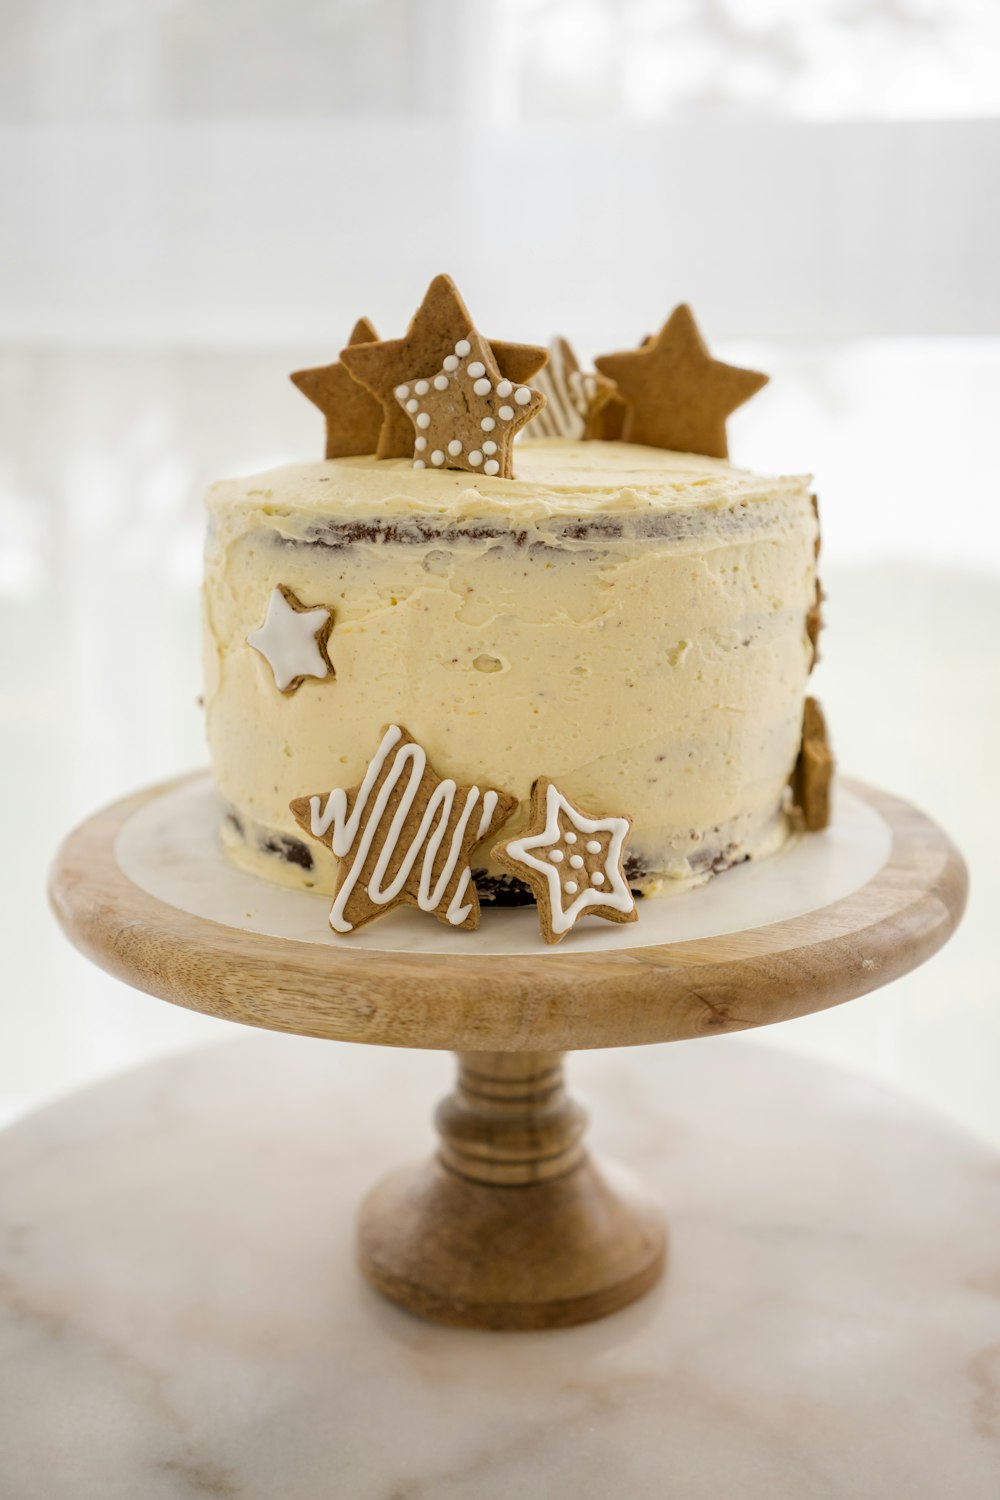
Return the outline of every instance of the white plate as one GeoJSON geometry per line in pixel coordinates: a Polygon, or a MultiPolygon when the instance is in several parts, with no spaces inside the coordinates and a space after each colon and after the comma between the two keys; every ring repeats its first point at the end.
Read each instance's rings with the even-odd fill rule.
{"type": "MultiPolygon", "coordinates": [[[[235,868],[225,856],[218,831],[220,805],[210,776],[206,774],[146,803],[123,826],[116,841],[116,859],[124,874],[139,888],[177,909],[239,930],[321,945],[350,944],[352,949],[420,954],[543,955],[560,949],[541,942],[534,908],[494,909],[484,906],[479,930],[456,932],[415,909],[398,910],[351,937],[338,937],[328,927],[329,896],[280,887],[235,868]]],[[[563,952],[622,950],[715,937],[799,917],[845,897],[867,883],[885,864],[892,844],[890,827],[873,808],[843,787],[836,796],[833,821],[824,833],[795,838],[770,859],[742,864],[695,890],[674,892],[639,901],[639,922],[625,925],[584,919],[561,947],[563,952]]]]}

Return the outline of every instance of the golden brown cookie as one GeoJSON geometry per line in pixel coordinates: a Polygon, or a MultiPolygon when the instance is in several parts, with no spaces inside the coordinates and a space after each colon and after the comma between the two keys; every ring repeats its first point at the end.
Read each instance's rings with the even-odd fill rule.
{"type": "Polygon", "coordinates": [[[547,943],[559,942],[581,916],[589,913],[620,924],[637,920],[635,902],[624,875],[623,862],[625,845],[631,828],[631,819],[626,816],[590,817],[569,801],[548,778],[539,778],[532,787],[531,818],[527,833],[494,845],[490,856],[505,869],[528,885],[536,897],[541,931],[547,943]]]}
{"type": "Polygon", "coordinates": [[[624,426],[629,408],[617,392],[617,387],[612,384],[613,388],[609,399],[588,418],[584,436],[587,440],[622,441],[624,426]]]}
{"type": "MultiPolygon", "coordinates": [[[[371,454],[375,452],[382,421],[382,408],[368,390],[351,375],[341,361],[329,365],[293,372],[289,378],[323,414],[326,420],[326,459],[371,454]]],[[[377,341],[377,333],[368,318],[361,318],[355,325],[349,341],[350,345],[377,341]]]]}
{"type": "Polygon", "coordinates": [[[328,846],[340,861],[337,889],[329,919],[332,930],[346,935],[401,905],[416,906],[452,926],[470,929],[478,927],[480,907],[468,860],[474,847],[497,831],[518,804],[516,798],[499,790],[457,785],[453,780],[440,778],[429,765],[425,752],[402,727],[390,724],[360,786],[296,799],[289,806],[301,829],[328,846]]]}
{"type": "Polygon", "coordinates": [[[546,405],[531,429],[530,438],[560,438],[579,441],[589,435],[599,415],[615,395],[615,384],[597,371],[587,371],[582,368],[570,344],[565,338],[557,337],[550,342],[548,363],[534,380],[535,388],[546,397],[546,405]]]}
{"type": "Polygon", "coordinates": [[[617,384],[619,396],[627,405],[622,432],[623,441],[722,458],[728,457],[725,418],[766,384],[768,376],[713,360],[701,336],[690,308],[685,303],[676,308],[659,333],[639,348],[601,356],[595,362],[598,369],[617,384]]]}
{"type": "Polygon", "coordinates": [[[831,790],[836,761],[829,746],[825,718],[816,698],[807,697],[804,707],[802,739],[800,750],[790,781],[793,806],[800,810],[807,831],[820,831],[828,826],[831,813],[831,790]]]}
{"type": "MultiPolygon", "coordinates": [[[[353,376],[380,402],[383,418],[376,454],[379,459],[411,456],[413,447],[412,429],[406,412],[399,407],[394,390],[426,371],[438,371],[458,341],[464,339],[475,325],[450,276],[440,274],[432,281],[403,338],[350,346],[341,353],[341,360],[353,376]]],[[[531,346],[489,341],[500,373],[516,386],[522,386],[546,363],[547,351],[531,346]]]]}
{"type": "MultiPolygon", "coordinates": [[[[820,659],[819,646],[819,637],[823,626],[822,607],[826,596],[817,573],[814,601],[807,612],[806,621],[806,632],[812,646],[812,657],[810,665],[810,671],[814,669],[820,659]]],[[[817,531],[814,547],[814,556],[818,562],[821,549],[821,540],[818,498],[816,494],[811,494],[810,501],[817,525],[817,531]]]]}
{"type": "Polygon", "coordinates": [[[811,671],[819,661],[819,637],[823,627],[822,608],[825,596],[819,577],[816,578],[814,601],[808,610],[806,616],[806,633],[811,645],[812,655],[810,666],[811,671]]]}
{"type": "Polygon", "coordinates": [[[501,375],[489,344],[473,329],[456,342],[439,369],[421,378],[408,380],[396,388],[395,399],[414,427],[413,467],[459,469],[507,479],[513,478],[512,455],[515,434],[545,406],[545,397],[527,385],[516,386],[501,375]]]}
{"type": "Polygon", "coordinates": [[[273,673],[276,687],[285,695],[291,696],[308,677],[332,680],[335,674],[327,652],[327,644],[334,620],[334,611],[324,606],[312,606],[302,603],[290,589],[279,584],[272,592],[263,624],[247,636],[247,643],[267,661],[273,673]]]}

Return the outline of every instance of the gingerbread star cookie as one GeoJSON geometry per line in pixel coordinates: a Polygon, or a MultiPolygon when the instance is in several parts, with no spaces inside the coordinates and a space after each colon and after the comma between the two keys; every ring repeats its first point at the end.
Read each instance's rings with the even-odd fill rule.
{"type": "Polygon", "coordinates": [[[817,700],[811,696],[805,699],[801,747],[790,781],[793,806],[799,809],[807,831],[820,831],[828,826],[831,814],[831,791],[835,762],[829,743],[824,715],[817,700]]]}
{"type": "Polygon", "coordinates": [[[517,805],[517,798],[496,789],[456,785],[454,780],[440,778],[430,766],[425,752],[401,726],[389,725],[360,785],[348,790],[340,789],[294,800],[289,806],[300,828],[329,847],[340,862],[338,884],[329,919],[332,930],[347,935],[401,905],[417,906],[450,926],[472,929],[479,925],[480,906],[469,863],[473,848],[498,830],[517,805]]]}
{"type": "MultiPolygon", "coordinates": [[[[589,416],[585,438],[607,441],[623,441],[623,431],[629,408],[619,393],[615,382],[610,381],[611,391],[608,399],[589,416]]],[[[646,335],[637,347],[644,348],[652,342],[653,335],[646,335]]]]}
{"type": "Polygon", "coordinates": [[[414,426],[413,468],[433,467],[466,470],[507,479],[513,478],[512,451],[515,434],[545,406],[545,397],[527,385],[516,385],[501,375],[489,344],[473,329],[457,341],[435,373],[399,384],[393,395],[414,426]]]}
{"type": "Polygon", "coordinates": [[[531,429],[531,438],[550,437],[577,441],[595,433],[600,414],[614,398],[616,389],[613,381],[595,371],[582,369],[570,344],[565,338],[555,337],[550,344],[548,362],[535,379],[534,386],[546,397],[546,405],[531,429]]]}
{"type": "MultiPolygon", "coordinates": [[[[811,645],[812,655],[810,671],[814,669],[820,660],[819,637],[824,624],[822,608],[826,598],[818,573],[815,580],[814,600],[806,614],[806,633],[811,645]]],[[[814,557],[818,563],[821,550],[821,537],[818,496],[812,493],[810,501],[817,526],[816,538],[814,544],[814,557]]]]}
{"type": "MultiPolygon", "coordinates": [[[[375,453],[382,422],[382,408],[368,390],[352,376],[343,363],[339,361],[330,365],[297,371],[291,374],[290,379],[323,414],[326,420],[326,459],[375,453]]],[[[367,317],[355,323],[348,345],[377,341],[377,333],[367,317]]]]}
{"type": "Polygon", "coordinates": [[[823,624],[822,607],[826,597],[818,576],[815,585],[814,601],[807,611],[806,618],[806,633],[810,643],[812,655],[810,671],[816,666],[820,658],[819,645],[819,639],[823,624]]]}
{"type": "Polygon", "coordinates": [[[621,441],[625,422],[629,409],[614,387],[609,399],[601,408],[588,417],[584,438],[607,441],[621,441]]]}
{"type": "MultiPolygon", "coordinates": [[[[403,338],[353,345],[342,351],[341,360],[351,374],[380,402],[383,418],[376,454],[379,459],[412,455],[413,437],[407,413],[399,406],[395,390],[426,371],[439,371],[457,342],[466,338],[474,323],[450,276],[440,275],[432,281],[403,338]]],[[[489,341],[500,373],[516,387],[524,385],[546,362],[546,350],[532,346],[489,341]]]]}
{"type": "Polygon", "coordinates": [[[271,593],[264,623],[248,635],[247,643],[267,661],[273,673],[276,687],[285,695],[292,695],[307,677],[333,678],[335,674],[327,652],[327,644],[334,618],[333,611],[323,606],[309,606],[302,603],[289,588],[279,584],[271,593]]]}
{"type": "Polygon", "coordinates": [[[722,458],[728,457],[725,419],[767,383],[768,376],[713,360],[698,329],[690,308],[685,303],[676,308],[660,332],[639,348],[597,357],[596,367],[617,384],[619,397],[627,404],[622,431],[623,441],[722,458]]]}
{"type": "Polygon", "coordinates": [[[531,797],[531,820],[527,834],[495,844],[490,856],[505,869],[526,883],[535,895],[542,934],[548,943],[559,942],[581,916],[589,913],[620,924],[637,920],[635,902],[623,872],[624,847],[632,825],[628,816],[589,817],[567,799],[549,779],[539,778],[533,785],[531,797]]]}

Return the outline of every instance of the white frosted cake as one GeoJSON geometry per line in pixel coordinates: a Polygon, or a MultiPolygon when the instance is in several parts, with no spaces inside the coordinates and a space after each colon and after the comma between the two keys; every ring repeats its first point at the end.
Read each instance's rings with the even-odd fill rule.
{"type": "MultiPolygon", "coordinates": [[[[516,479],[413,466],[408,458],[340,457],[215,484],[208,496],[209,524],[204,595],[207,730],[227,850],[236,862],[273,881],[333,891],[335,856],[298,829],[289,804],[306,791],[359,785],[386,724],[400,723],[455,781],[500,787],[520,801],[504,837],[523,828],[533,781],[544,775],[583,807],[625,809],[633,821],[624,874],[638,894],[682,888],[778,848],[787,836],[786,790],[800,749],[807,682],[815,655],[817,518],[808,477],[760,478],[717,459],[624,442],[551,439],[517,444],[516,479]],[[315,658],[291,685],[281,652],[312,633],[315,658]]],[[[525,889],[489,857],[488,842],[471,860],[480,898],[502,902],[525,899],[525,889]]]]}

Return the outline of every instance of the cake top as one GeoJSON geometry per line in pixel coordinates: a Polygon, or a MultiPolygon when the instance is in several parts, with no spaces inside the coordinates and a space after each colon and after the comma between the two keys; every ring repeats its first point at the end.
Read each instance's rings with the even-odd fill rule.
{"type": "Polygon", "coordinates": [[[728,459],[727,417],[768,382],[764,374],[724,363],[712,356],[686,303],[677,306],[660,329],[636,346],[597,357],[594,370],[583,370],[567,340],[556,338],[550,349],[484,338],[450,277],[441,274],[432,281],[403,336],[380,340],[368,318],[359,319],[336,363],[295,372],[290,378],[326,418],[327,459],[372,455],[379,460],[406,459],[414,471],[453,470],[513,481],[516,436],[552,436],[624,443],[728,459]]]}
{"type": "Polygon", "coordinates": [[[810,476],[762,477],[731,466],[723,460],[620,442],[586,442],[553,438],[518,445],[518,478],[510,480],[452,470],[413,470],[408,460],[354,457],[287,465],[253,476],[219,482],[208,491],[208,507],[215,514],[256,509],[264,516],[291,512],[358,519],[447,516],[454,519],[497,518],[536,521],[551,517],[729,508],[808,490],[810,476]]]}

